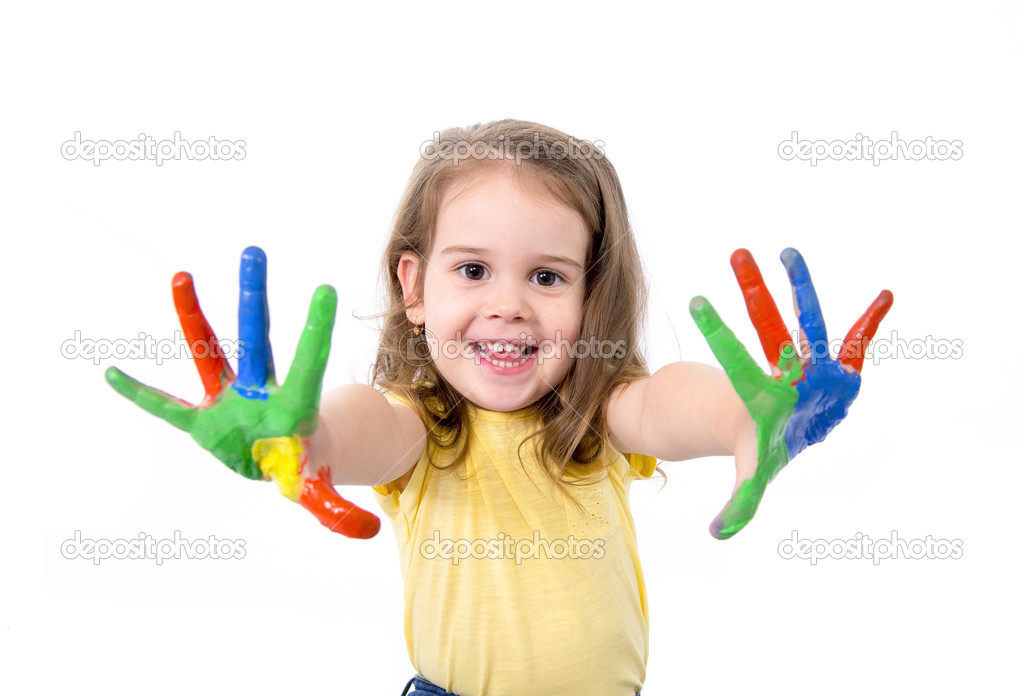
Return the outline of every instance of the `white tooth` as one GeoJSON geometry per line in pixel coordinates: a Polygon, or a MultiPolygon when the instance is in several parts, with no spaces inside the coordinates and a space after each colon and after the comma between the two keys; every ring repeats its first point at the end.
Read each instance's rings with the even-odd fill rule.
{"type": "Polygon", "coordinates": [[[517,362],[505,361],[501,360],[497,360],[484,356],[486,360],[492,364],[505,368],[515,367],[524,363],[525,362],[525,358],[517,362]]]}

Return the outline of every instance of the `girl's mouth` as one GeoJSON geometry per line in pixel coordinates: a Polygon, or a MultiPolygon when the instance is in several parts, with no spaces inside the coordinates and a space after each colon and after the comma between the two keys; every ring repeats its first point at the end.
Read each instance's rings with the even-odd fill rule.
{"type": "Polygon", "coordinates": [[[475,343],[474,348],[481,357],[490,364],[500,368],[513,368],[521,366],[533,357],[535,352],[535,346],[502,342],[484,342],[475,343]]]}

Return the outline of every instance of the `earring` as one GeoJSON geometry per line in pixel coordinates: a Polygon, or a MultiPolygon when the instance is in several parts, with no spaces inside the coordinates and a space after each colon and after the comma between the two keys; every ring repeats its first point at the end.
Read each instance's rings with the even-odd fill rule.
{"type": "Polygon", "coordinates": [[[420,325],[416,325],[413,331],[413,335],[415,336],[419,336],[423,331],[425,326],[425,324],[418,324],[420,325]]]}

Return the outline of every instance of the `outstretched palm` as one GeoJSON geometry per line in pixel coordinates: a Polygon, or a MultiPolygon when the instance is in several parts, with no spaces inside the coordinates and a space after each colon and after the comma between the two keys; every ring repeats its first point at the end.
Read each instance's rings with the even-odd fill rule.
{"type": "Polygon", "coordinates": [[[309,437],[316,430],[320,390],[329,352],[337,302],[335,290],[327,284],[316,289],[311,302],[307,323],[301,336],[291,369],[283,385],[277,385],[269,340],[269,316],[266,291],[266,255],[256,246],[243,251],[240,274],[239,331],[239,373],[236,377],[198,303],[191,276],[183,271],[175,275],[172,285],[175,308],[205,390],[204,400],[197,407],[139,382],[111,366],[106,373],[107,381],[116,391],[150,413],[191,434],[198,443],[233,470],[250,479],[275,479],[283,493],[311,511],[326,527],[348,536],[368,539],[377,533],[380,523],[377,517],[343,500],[331,486],[329,470],[303,471],[305,455],[303,438],[309,437]]]}
{"type": "Polygon", "coordinates": [[[748,312],[768,360],[778,374],[765,375],[704,297],[696,297],[690,304],[690,312],[757,426],[758,463],[755,474],[740,484],[730,501],[711,524],[711,533],[722,540],[733,536],[753,518],[766,487],[786,464],[806,447],[821,441],[842,420],[859,392],[864,351],[894,300],[891,292],[883,290],[846,336],[837,360],[830,356],[822,312],[804,260],[795,249],[785,249],[781,256],[793,287],[798,319],[806,341],[801,344],[803,356],[799,358],[776,306],[749,251],[740,248],[730,259],[745,299],[748,312]]]}

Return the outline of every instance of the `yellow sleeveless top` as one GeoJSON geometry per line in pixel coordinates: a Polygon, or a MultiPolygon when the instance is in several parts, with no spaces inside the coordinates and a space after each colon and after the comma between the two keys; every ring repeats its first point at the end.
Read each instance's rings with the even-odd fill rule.
{"type": "MultiPolygon", "coordinates": [[[[551,481],[533,454],[533,439],[522,448],[522,465],[516,454],[517,444],[543,424],[534,406],[514,412],[487,411],[470,404],[472,433],[466,462],[455,471],[440,471],[428,462],[429,445],[415,466],[411,479],[402,493],[385,485],[373,487],[377,500],[394,527],[404,579],[405,637],[413,666],[420,675],[460,696],[500,696],[504,694],[630,696],[644,683],[649,635],[647,597],[628,500],[630,482],[653,474],[657,460],[646,455],[620,454],[609,446],[605,447],[613,462],[599,482],[570,489],[585,509],[581,512],[551,481]]],[[[435,450],[438,465],[450,465],[452,453],[435,450]]],[[[389,402],[410,406],[402,397],[388,392],[389,402]]]]}

